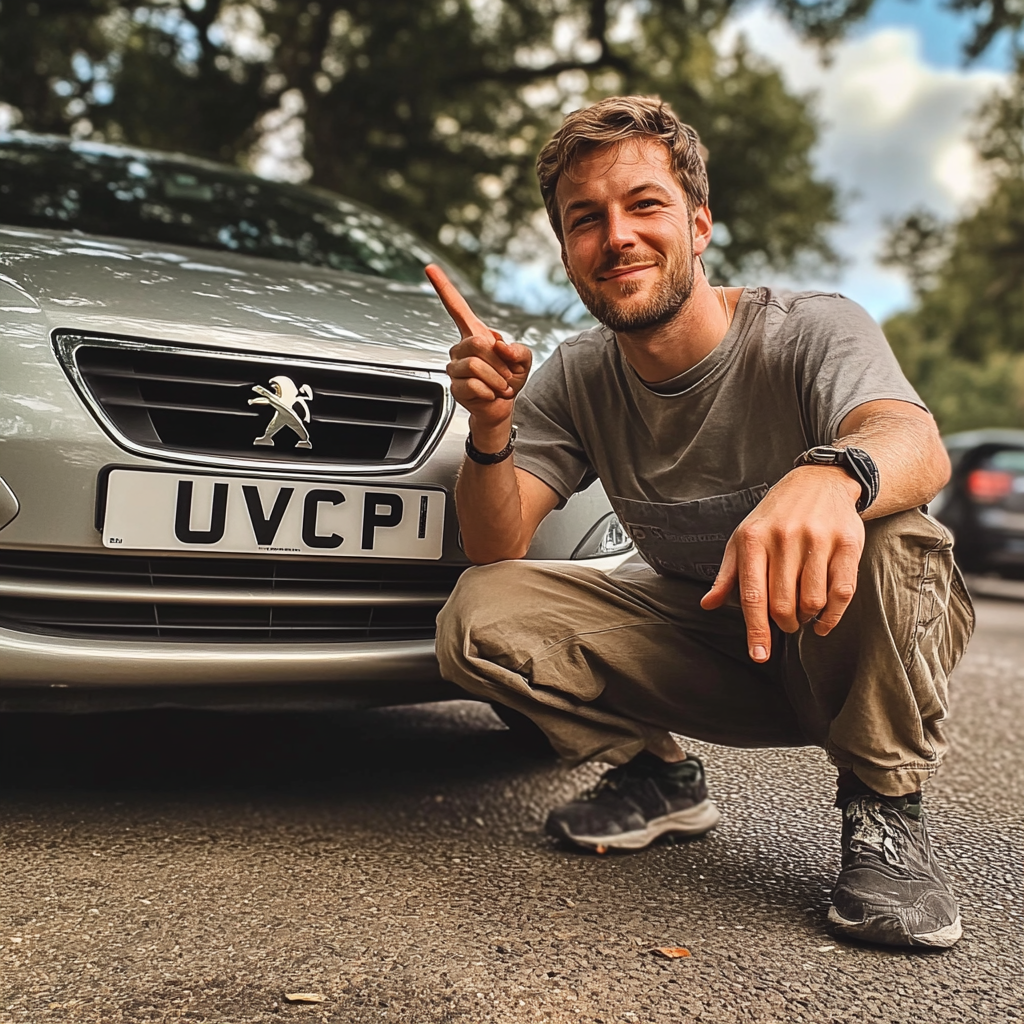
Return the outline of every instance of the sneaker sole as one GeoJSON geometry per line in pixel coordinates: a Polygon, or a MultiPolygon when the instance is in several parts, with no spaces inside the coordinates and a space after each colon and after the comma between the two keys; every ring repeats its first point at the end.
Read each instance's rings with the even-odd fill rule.
{"type": "Polygon", "coordinates": [[[673,833],[694,837],[705,834],[719,822],[721,815],[716,805],[708,798],[695,806],[650,820],[645,829],[605,836],[573,835],[564,828],[551,828],[549,833],[560,839],[565,839],[579,846],[590,849],[607,849],[638,850],[645,847],[664,834],[673,833]]]}
{"type": "Polygon", "coordinates": [[[951,948],[962,936],[962,926],[959,914],[953,923],[933,932],[917,935],[910,934],[897,917],[878,917],[866,922],[851,921],[843,918],[834,906],[829,908],[828,919],[837,935],[861,941],[891,946],[938,948],[951,948]]]}

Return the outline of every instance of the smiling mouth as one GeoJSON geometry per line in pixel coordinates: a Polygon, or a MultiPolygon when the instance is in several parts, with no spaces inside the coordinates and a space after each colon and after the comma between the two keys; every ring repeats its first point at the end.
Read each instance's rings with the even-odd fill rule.
{"type": "Polygon", "coordinates": [[[657,266],[656,262],[649,262],[628,264],[605,270],[604,270],[596,276],[599,281],[606,281],[619,279],[657,266]]]}

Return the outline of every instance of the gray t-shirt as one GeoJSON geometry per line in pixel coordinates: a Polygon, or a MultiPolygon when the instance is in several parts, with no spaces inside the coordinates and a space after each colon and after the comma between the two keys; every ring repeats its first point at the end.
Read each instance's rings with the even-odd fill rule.
{"type": "Polygon", "coordinates": [[[925,406],[904,376],[879,327],[861,307],[840,295],[817,292],[781,293],[761,288],[744,290],[727,334],[710,355],[675,379],[652,386],[644,383],[624,358],[611,330],[599,326],[564,342],[531,378],[516,402],[516,465],[543,480],[564,500],[599,477],[620,519],[647,561],[659,572],[705,580],[715,578],[728,537],[773,484],[792,469],[794,459],[809,446],[832,443],[845,416],[861,403],[893,398],[925,406]]]}

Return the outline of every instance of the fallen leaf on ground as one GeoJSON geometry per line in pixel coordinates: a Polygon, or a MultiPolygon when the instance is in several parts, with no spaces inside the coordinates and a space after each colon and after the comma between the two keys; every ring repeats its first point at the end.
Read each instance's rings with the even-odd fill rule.
{"type": "Polygon", "coordinates": [[[293,1003],[322,1003],[326,1001],[326,996],[319,993],[297,992],[299,993],[285,993],[283,998],[287,1001],[293,1003]]]}
{"type": "Polygon", "coordinates": [[[690,957],[691,953],[688,949],[681,947],[658,947],[650,950],[651,953],[659,955],[669,959],[675,959],[679,958],[690,957]]]}

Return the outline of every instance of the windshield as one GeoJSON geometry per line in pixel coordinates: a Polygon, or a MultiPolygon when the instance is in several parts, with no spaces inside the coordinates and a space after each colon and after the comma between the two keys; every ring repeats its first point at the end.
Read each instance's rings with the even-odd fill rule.
{"type": "Polygon", "coordinates": [[[375,275],[415,284],[423,283],[423,267],[436,258],[410,234],[371,210],[327,193],[263,179],[226,167],[91,144],[0,135],[0,223],[16,226],[49,228],[242,253],[271,259],[375,275]]]}

